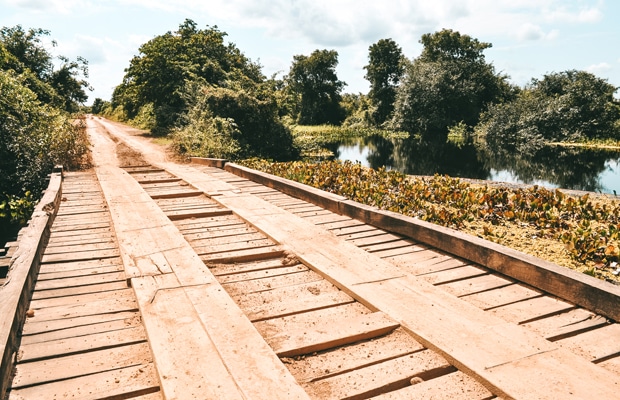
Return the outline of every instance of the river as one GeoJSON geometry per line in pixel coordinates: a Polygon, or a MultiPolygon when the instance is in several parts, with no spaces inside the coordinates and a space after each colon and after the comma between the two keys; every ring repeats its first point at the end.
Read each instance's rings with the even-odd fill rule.
{"type": "Polygon", "coordinates": [[[335,143],[330,147],[336,159],[354,161],[373,168],[383,167],[413,175],[425,175],[444,174],[456,177],[526,184],[536,184],[550,188],[559,188],[612,194],[620,193],[620,151],[616,150],[589,149],[548,146],[520,154],[510,154],[492,149],[476,147],[472,144],[436,143],[427,143],[416,140],[390,140],[379,137],[351,139],[345,142],[335,143]]]}

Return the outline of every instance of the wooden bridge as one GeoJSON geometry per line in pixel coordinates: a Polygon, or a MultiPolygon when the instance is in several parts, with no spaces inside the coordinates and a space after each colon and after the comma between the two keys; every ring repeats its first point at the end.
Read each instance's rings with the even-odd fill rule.
{"type": "Polygon", "coordinates": [[[122,126],[99,119],[88,120],[96,167],[89,171],[52,174],[48,190],[13,250],[0,291],[0,348],[3,354],[0,398],[17,399],[363,399],[620,399],[620,292],[620,288],[472,236],[352,202],[341,197],[234,165],[196,158],[192,164],[177,164],[145,139],[122,126]],[[125,166],[115,158],[119,143],[143,155],[125,166]]]}

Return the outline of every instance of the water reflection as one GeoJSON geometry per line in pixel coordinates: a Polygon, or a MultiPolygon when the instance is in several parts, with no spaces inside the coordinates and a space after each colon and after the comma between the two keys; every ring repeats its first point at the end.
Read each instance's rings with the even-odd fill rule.
{"type": "Polygon", "coordinates": [[[620,151],[596,150],[547,146],[539,148],[533,148],[526,152],[517,154],[473,144],[472,142],[458,145],[453,143],[434,143],[417,139],[391,140],[380,137],[349,139],[348,141],[333,144],[330,149],[337,159],[356,161],[373,168],[385,167],[414,175],[426,175],[443,174],[459,177],[542,185],[552,187],[608,193],[620,192],[620,151]]]}

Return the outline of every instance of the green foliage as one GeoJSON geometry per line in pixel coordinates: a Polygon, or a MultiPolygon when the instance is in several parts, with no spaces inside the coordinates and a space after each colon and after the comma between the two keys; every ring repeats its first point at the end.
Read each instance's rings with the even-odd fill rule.
{"type": "Polygon", "coordinates": [[[113,110],[122,106],[129,119],[135,118],[143,106],[152,104],[155,121],[155,130],[166,132],[177,124],[188,107],[184,93],[185,83],[195,81],[222,87],[244,87],[253,86],[261,82],[264,78],[260,71],[260,66],[251,62],[232,44],[224,44],[226,34],[215,27],[209,27],[201,30],[193,20],[186,19],[176,32],[168,32],[152,39],[140,47],[139,54],[132,59],[121,84],[115,88],[112,100],[113,110]]]}
{"type": "Polygon", "coordinates": [[[300,55],[294,56],[294,60],[286,79],[288,92],[295,98],[294,113],[299,124],[312,125],[329,124],[338,125],[343,121],[345,116],[340,104],[341,98],[341,92],[345,83],[337,79],[336,68],[338,61],[338,53],[333,50],[315,50],[310,56],[300,55]]]}
{"type": "Polygon", "coordinates": [[[21,80],[12,73],[0,71],[0,143],[0,193],[22,195],[28,191],[38,193],[43,189],[45,176],[51,171],[54,165],[60,163],[69,168],[79,165],[88,150],[84,127],[79,124],[72,124],[67,114],[37,101],[36,94],[21,84],[21,80]]]}
{"type": "Polygon", "coordinates": [[[607,266],[620,261],[620,203],[597,203],[587,195],[578,197],[568,196],[559,190],[550,190],[537,186],[514,189],[483,185],[472,185],[459,179],[445,176],[437,176],[425,178],[411,177],[395,171],[373,170],[354,163],[332,161],[317,163],[273,163],[253,160],[245,163],[250,167],[344,196],[352,200],[452,228],[461,229],[469,222],[481,219],[489,224],[485,230],[488,235],[492,234],[494,225],[500,225],[509,222],[516,222],[536,227],[542,235],[562,241],[574,259],[580,262],[607,266]]]}
{"type": "Polygon", "coordinates": [[[291,134],[278,118],[276,102],[268,97],[262,100],[241,89],[233,91],[229,89],[196,85],[188,88],[188,101],[193,102],[184,127],[176,130],[174,135],[178,150],[191,155],[193,151],[200,149],[202,156],[231,158],[250,157],[261,157],[279,160],[291,160],[298,156],[291,134]],[[221,128],[223,132],[216,132],[221,128]],[[195,144],[188,146],[190,142],[195,144]]]}
{"type": "Polygon", "coordinates": [[[436,33],[423,35],[421,42],[425,47],[421,56],[406,66],[405,75],[402,83],[398,88],[393,116],[390,125],[393,129],[404,130],[412,133],[419,133],[426,137],[437,137],[441,140],[445,140],[448,128],[462,121],[465,125],[473,126],[477,124],[480,114],[490,104],[510,97],[513,89],[506,83],[506,77],[496,74],[493,66],[485,61],[482,51],[491,45],[453,31],[445,29],[436,33]]]}
{"type": "Polygon", "coordinates": [[[3,27],[0,31],[0,69],[7,71],[13,71],[22,77],[22,83],[37,95],[38,100],[69,112],[75,112],[79,110],[79,105],[87,100],[85,89],[90,89],[88,82],[88,61],[79,56],[75,62],[63,56],[58,57],[61,62],[59,69],[54,69],[53,57],[43,45],[41,37],[50,35],[49,30],[39,29],[30,29],[26,31],[19,25],[13,28],[3,27]]]}
{"type": "Polygon", "coordinates": [[[333,156],[330,151],[324,148],[329,144],[336,143],[353,138],[367,138],[373,136],[379,136],[388,139],[405,139],[410,136],[408,133],[385,130],[371,127],[357,126],[347,126],[319,125],[310,126],[304,125],[297,125],[292,127],[293,135],[296,146],[301,149],[302,155],[306,157],[314,157],[318,155],[333,156]]]}
{"type": "Polygon", "coordinates": [[[534,145],[550,142],[575,142],[617,138],[619,133],[617,125],[620,115],[620,106],[613,96],[616,88],[605,81],[589,73],[581,71],[568,71],[546,75],[542,80],[534,79],[529,87],[519,93],[514,101],[492,105],[482,117],[480,124],[476,129],[479,134],[485,137],[487,143],[491,146],[503,148],[507,151],[526,151],[534,145]]]}
{"type": "Polygon", "coordinates": [[[199,112],[196,110],[191,112],[192,122],[183,128],[178,128],[172,132],[173,147],[177,153],[192,156],[201,157],[230,159],[236,157],[240,150],[240,145],[233,137],[239,134],[238,128],[232,119],[226,119],[219,117],[213,117],[206,115],[195,115],[199,112]]]}
{"type": "Polygon", "coordinates": [[[37,200],[32,196],[31,192],[27,191],[22,196],[10,195],[0,195],[0,220],[11,225],[21,226],[25,225],[33,211],[37,200]]]}
{"type": "Polygon", "coordinates": [[[367,71],[365,77],[370,83],[371,87],[368,96],[375,107],[371,117],[375,124],[379,125],[384,123],[391,115],[393,111],[396,94],[396,89],[404,72],[404,57],[402,53],[402,49],[391,39],[382,39],[369,47],[369,63],[364,67],[367,71]]]}

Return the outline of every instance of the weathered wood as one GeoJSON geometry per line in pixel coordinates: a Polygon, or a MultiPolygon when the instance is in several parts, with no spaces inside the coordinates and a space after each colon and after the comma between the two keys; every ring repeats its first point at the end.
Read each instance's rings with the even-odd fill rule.
{"type": "MultiPolygon", "coordinates": [[[[46,383],[109,371],[124,367],[145,365],[149,363],[151,357],[150,350],[146,342],[100,350],[79,354],[70,355],[49,360],[43,360],[20,364],[13,382],[13,388],[17,389],[34,385],[41,385],[46,383]]],[[[34,395],[39,395],[40,399],[43,394],[52,394],[44,388],[39,387],[39,391],[30,391],[34,395]]],[[[11,398],[16,393],[12,391],[11,398]]]]}
{"type": "Polygon", "coordinates": [[[612,356],[620,355],[620,324],[615,323],[591,330],[575,336],[566,338],[558,341],[561,346],[569,349],[574,353],[594,362],[599,362],[612,356]]]}
{"type": "Polygon", "coordinates": [[[20,363],[28,362],[90,351],[146,342],[146,338],[144,328],[140,325],[118,330],[91,334],[83,336],[78,339],[74,338],[61,338],[38,343],[24,344],[20,345],[20,363]]]}
{"type": "Polygon", "coordinates": [[[425,381],[374,397],[373,400],[399,400],[422,399],[445,400],[463,399],[474,400],[489,400],[496,397],[482,385],[460,371],[456,371],[433,379],[429,381],[425,381]]]}
{"type": "Polygon", "coordinates": [[[548,296],[542,296],[493,308],[490,312],[509,322],[520,324],[547,317],[571,310],[576,307],[574,305],[548,296]]]}
{"type": "Polygon", "coordinates": [[[302,184],[227,162],[225,170],[285,192],[348,217],[354,218],[387,231],[403,235],[423,242],[442,250],[492,269],[563,299],[616,320],[620,320],[620,288],[595,278],[564,268],[543,260],[480,238],[403,215],[378,209],[345,199],[302,184]]]}
{"type": "MultiPolygon", "coordinates": [[[[169,398],[182,395],[188,398],[258,398],[268,393],[271,398],[308,398],[305,393],[265,343],[256,330],[226,293],[169,219],[129,176],[119,173],[113,166],[101,166],[96,171],[105,190],[124,260],[130,260],[149,247],[164,255],[170,266],[170,272],[151,276],[136,276],[130,280],[136,293],[150,342],[153,348],[164,394],[169,398]],[[132,233],[136,226],[143,227],[146,223],[157,231],[157,238],[132,233]],[[140,198],[140,212],[134,215],[130,203],[140,198]]],[[[268,250],[284,254],[282,250],[272,246],[268,250]]]]}
{"type": "MultiPolygon", "coordinates": [[[[381,312],[376,312],[371,314],[343,321],[338,327],[333,325],[322,327],[316,327],[314,331],[306,331],[288,332],[271,337],[266,338],[267,342],[271,345],[275,352],[281,357],[291,357],[319,351],[384,335],[399,327],[399,324],[381,312]]],[[[316,325],[320,325],[320,320],[316,325]]]]}
{"type": "Polygon", "coordinates": [[[339,212],[339,202],[347,200],[345,197],[333,194],[288,180],[271,175],[258,173],[254,170],[235,164],[228,163],[223,167],[227,171],[280,191],[294,197],[303,199],[331,211],[335,212],[339,212]]]}
{"type": "Polygon", "coordinates": [[[59,329],[42,332],[35,334],[27,334],[22,336],[21,344],[26,345],[70,338],[80,337],[93,334],[120,330],[132,327],[141,326],[141,320],[138,313],[134,313],[131,317],[93,323],[85,325],[71,326],[64,329],[59,329]]]}
{"type": "Polygon", "coordinates": [[[369,398],[390,391],[409,386],[412,378],[429,379],[453,372],[455,368],[449,365],[445,359],[435,353],[428,351],[422,351],[403,356],[364,368],[308,384],[308,391],[312,394],[316,392],[315,396],[322,397],[322,394],[328,394],[328,398],[333,399],[349,398],[354,399],[369,398]]]}
{"type": "Polygon", "coordinates": [[[277,241],[290,247],[305,264],[317,269],[372,309],[379,309],[398,319],[405,328],[409,329],[419,341],[444,355],[458,367],[474,374],[503,395],[530,398],[555,398],[564,396],[570,392],[590,395],[595,392],[604,397],[612,395],[615,390],[610,383],[613,379],[601,368],[596,369],[585,361],[559,349],[538,336],[512,324],[506,323],[473,306],[469,305],[439,289],[411,276],[405,276],[402,271],[350,244],[340,241],[336,237],[310,225],[301,219],[292,219],[288,213],[266,203],[259,208],[257,198],[229,192],[217,197],[218,201],[239,214],[262,231],[267,232],[277,241]],[[532,357],[542,352],[553,353],[550,357],[544,359],[551,375],[550,379],[560,381],[567,379],[566,385],[554,387],[552,391],[532,390],[527,396],[517,382],[508,365],[514,365],[515,373],[523,373],[531,379],[531,371],[524,372],[526,361],[531,358],[534,368],[543,358],[532,357]],[[596,382],[574,382],[574,373],[582,367],[598,378],[596,382]]]}
{"type": "Polygon", "coordinates": [[[551,341],[555,341],[581,333],[602,326],[608,325],[608,321],[604,317],[598,316],[586,310],[579,308],[575,308],[565,312],[545,318],[528,322],[523,325],[536,332],[551,341]]]}
{"type": "Polygon", "coordinates": [[[49,236],[50,228],[61,201],[62,195],[62,172],[56,172],[51,175],[48,187],[33,213],[28,227],[23,230],[19,246],[11,264],[8,281],[0,287],[0,350],[1,361],[0,368],[0,399],[4,397],[10,382],[14,363],[14,356],[18,348],[19,335],[25,320],[30,294],[34,286],[40,263],[40,258],[45,242],[49,236]]]}
{"type": "Polygon", "coordinates": [[[288,287],[306,283],[315,282],[323,279],[321,276],[310,270],[259,279],[248,280],[234,283],[223,284],[223,286],[232,297],[238,293],[247,294],[272,290],[284,287],[288,287]]]}
{"type": "Polygon", "coordinates": [[[34,319],[30,319],[24,324],[24,328],[22,334],[24,337],[30,335],[36,335],[48,332],[58,331],[109,322],[119,320],[129,320],[140,317],[138,311],[124,311],[116,312],[113,310],[110,312],[104,312],[86,316],[70,317],[53,320],[44,320],[38,321],[34,319]]]}

